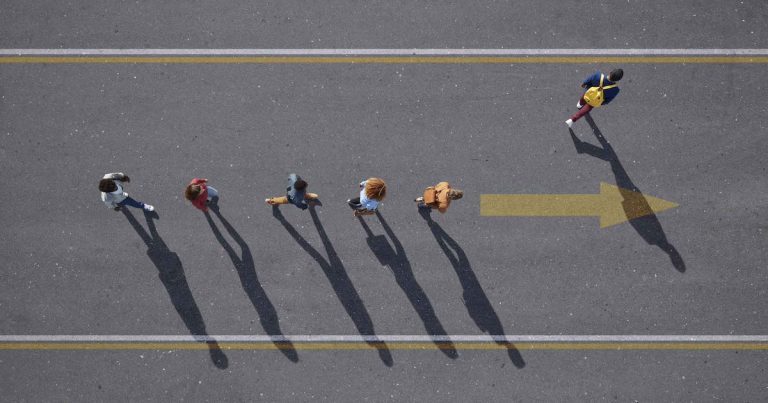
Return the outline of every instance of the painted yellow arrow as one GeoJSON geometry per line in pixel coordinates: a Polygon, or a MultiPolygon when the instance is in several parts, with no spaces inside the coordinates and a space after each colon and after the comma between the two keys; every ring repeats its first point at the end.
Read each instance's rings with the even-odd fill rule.
{"type": "Polygon", "coordinates": [[[650,215],[676,207],[678,204],[601,182],[600,187],[600,194],[558,194],[554,195],[540,194],[481,194],[481,216],[512,216],[535,217],[575,217],[592,216],[600,217],[600,227],[604,228],[622,223],[637,218],[650,215]]]}

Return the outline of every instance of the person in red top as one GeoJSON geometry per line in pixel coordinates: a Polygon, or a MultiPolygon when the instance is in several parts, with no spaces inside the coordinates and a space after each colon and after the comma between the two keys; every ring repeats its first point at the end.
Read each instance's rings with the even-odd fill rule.
{"type": "Polygon", "coordinates": [[[187,186],[185,190],[185,198],[193,203],[193,205],[204,212],[208,211],[208,205],[211,203],[215,203],[218,199],[218,191],[211,186],[207,185],[208,179],[194,178],[187,186]]]}

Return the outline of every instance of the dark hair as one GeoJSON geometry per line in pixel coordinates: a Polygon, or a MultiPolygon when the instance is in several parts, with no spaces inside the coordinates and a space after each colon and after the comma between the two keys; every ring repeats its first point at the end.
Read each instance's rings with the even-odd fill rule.
{"type": "Polygon", "coordinates": [[[106,193],[110,193],[115,191],[117,190],[117,186],[115,182],[111,179],[101,179],[99,183],[99,190],[106,193]]]}
{"type": "Polygon", "coordinates": [[[294,184],[294,188],[299,191],[304,189],[308,186],[307,182],[301,179],[298,179],[294,184]]]}
{"type": "Polygon", "coordinates": [[[609,80],[610,80],[615,82],[620,80],[623,76],[623,70],[621,69],[616,69],[612,71],[611,71],[608,76],[609,80]]]}
{"type": "Polygon", "coordinates": [[[185,198],[190,201],[194,201],[200,194],[202,190],[201,186],[196,184],[190,184],[186,187],[185,192],[185,198]]]}

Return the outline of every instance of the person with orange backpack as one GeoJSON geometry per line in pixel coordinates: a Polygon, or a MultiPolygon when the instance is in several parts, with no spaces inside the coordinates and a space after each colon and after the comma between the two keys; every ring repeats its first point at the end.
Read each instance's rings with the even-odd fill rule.
{"type": "Polygon", "coordinates": [[[609,103],[616,97],[620,90],[617,83],[623,76],[623,69],[614,69],[607,76],[598,71],[583,81],[581,87],[587,89],[577,104],[578,111],[565,122],[569,128],[578,120],[593,109],[609,103]]]}
{"type": "Polygon", "coordinates": [[[449,183],[444,181],[437,184],[437,185],[428,187],[424,190],[423,195],[415,199],[414,200],[420,208],[436,209],[441,213],[445,213],[447,210],[452,200],[457,200],[463,198],[463,191],[451,187],[449,183]]]}

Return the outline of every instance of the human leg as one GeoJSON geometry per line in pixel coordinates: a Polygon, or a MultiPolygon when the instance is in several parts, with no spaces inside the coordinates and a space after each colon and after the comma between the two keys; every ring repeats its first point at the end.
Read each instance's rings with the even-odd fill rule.
{"type": "Polygon", "coordinates": [[[347,200],[347,202],[351,208],[358,209],[362,208],[362,205],[360,201],[360,197],[358,197],[351,199],[347,200]]]}
{"type": "Polygon", "coordinates": [[[266,198],[266,203],[271,205],[275,205],[288,204],[289,202],[288,198],[285,196],[281,196],[283,197],[275,197],[267,199],[266,198]]]}
{"type": "Polygon", "coordinates": [[[207,186],[208,196],[207,200],[210,201],[219,197],[219,192],[214,188],[210,186],[207,186]]]}
{"type": "Polygon", "coordinates": [[[582,118],[585,114],[589,113],[593,108],[591,105],[587,104],[583,97],[583,95],[579,102],[579,103],[584,106],[573,115],[571,116],[570,121],[575,122],[582,118]]]}
{"type": "Polygon", "coordinates": [[[119,203],[118,202],[118,206],[128,206],[149,211],[153,211],[154,207],[148,204],[141,202],[135,200],[130,197],[126,197],[124,200],[119,203]]]}

